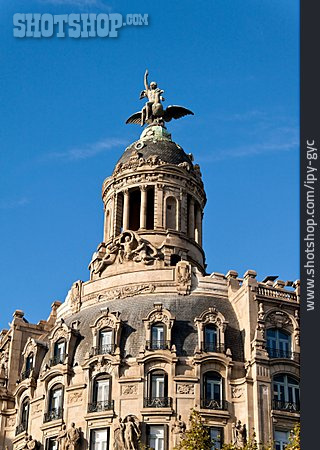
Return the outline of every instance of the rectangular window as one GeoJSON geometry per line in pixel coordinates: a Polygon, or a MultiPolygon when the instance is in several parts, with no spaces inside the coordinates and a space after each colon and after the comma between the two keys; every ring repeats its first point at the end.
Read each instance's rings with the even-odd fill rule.
{"type": "Polygon", "coordinates": [[[58,440],[57,442],[56,438],[49,438],[48,440],[47,438],[46,449],[47,450],[58,450],[58,440]]]}
{"type": "Polygon", "coordinates": [[[104,379],[102,380],[98,380],[96,381],[96,385],[95,400],[98,402],[108,402],[109,400],[110,384],[110,380],[108,379],[104,379]]]}
{"type": "Polygon", "coordinates": [[[158,450],[165,450],[165,430],[163,425],[150,425],[148,428],[148,444],[151,449],[158,450]]]}
{"type": "Polygon", "coordinates": [[[213,443],[211,449],[212,450],[221,450],[223,442],[223,429],[218,427],[210,427],[210,437],[213,443]]]}
{"type": "Polygon", "coordinates": [[[275,434],[275,450],[285,450],[285,446],[287,445],[289,436],[289,432],[285,431],[277,431],[276,429],[275,434]]]}
{"type": "Polygon", "coordinates": [[[90,450],[108,450],[109,448],[109,430],[110,429],[106,428],[104,429],[92,430],[91,433],[91,441],[90,450]]]}
{"type": "Polygon", "coordinates": [[[163,375],[152,375],[151,398],[159,398],[165,397],[165,379],[163,375]]]}
{"type": "Polygon", "coordinates": [[[51,406],[51,410],[56,409],[56,410],[62,407],[62,389],[57,389],[52,392],[51,406]]]}

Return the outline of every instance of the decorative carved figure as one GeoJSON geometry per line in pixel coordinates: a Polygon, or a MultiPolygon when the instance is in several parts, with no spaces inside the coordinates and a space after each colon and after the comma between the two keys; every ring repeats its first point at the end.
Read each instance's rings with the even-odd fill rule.
{"type": "Polygon", "coordinates": [[[67,449],[70,450],[76,450],[78,446],[80,439],[80,431],[79,429],[75,427],[75,423],[73,422],[72,421],[70,429],[67,432],[67,449]]]}
{"type": "Polygon", "coordinates": [[[79,311],[81,306],[81,293],[82,283],[79,279],[79,281],[73,283],[72,288],[71,286],[70,300],[72,311],[75,313],[79,311]]]}
{"type": "Polygon", "coordinates": [[[62,450],[67,450],[68,440],[68,434],[66,425],[64,424],[62,427],[62,428],[57,437],[57,438],[59,445],[59,449],[62,450]]]}
{"type": "Polygon", "coordinates": [[[177,387],[177,393],[182,394],[186,394],[191,395],[189,394],[194,394],[194,384],[187,384],[183,383],[185,384],[178,384],[177,387]]]}
{"type": "Polygon", "coordinates": [[[29,438],[27,435],[26,438],[26,443],[24,447],[22,448],[25,448],[29,450],[35,450],[39,448],[39,443],[35,439],[34,440],[30,434],[29,438]]]}
{"type": "Polygon", "coordinates": [[[181,420],[181,415],[179,415],[172,426],[172,429],[174,444],[175,447],[179,445],[181,438],[183,438],[183,436],[186,430],[186,426],[185,422],[181,420]]]}
{"type": "Polygon", "coordinates": [[[140,124],[142,126],[147,123],[150,125],[159,125],[164,127],[164,122],[168,122],[173,119],[178,119],[186,115],[193,115],[193,112],[186,108],[179,106],[168,106],[165,110],[161,102],[165,100],[162,96],[164,91],[158,88],[156,82],[148,83],[148,70],[146,70],[144,77],[144,82],[145,90],[142,91],[139,99],[148,98],[146,105],[142,109],[142,110],[134,114],[127,119],[126,123],[140,124]]]}
{"type": "Polygon", "coordinates": [[[118,422],[115,427],[114,436],[114,450],[124,450],[125,448],[124,433],[125,425],[122,420],[123,419],[119,418],[118,422]]]}
{"type": "Polygon", "coordinates": [[[185,261],[179,261],[176,266],[175,272],[176,276],[176,282],[177,290],[178,294],[183,295],[185,295],[190,294],[191,288],[191,265],[189,262],[185,261]]]}
{"type": "Polygon", "coordinates": [[[247,442],[247,434],[246,425],[244,424],[242,425],[240,419],[237,424],[233,424],[232,426],[233,442],[238,448],[242,448],[247,442]]]}
{"type": "Polygon", "coordinates": [[[137,450],[138,448],[138,442],[141,434],[140,431],[139,426],[136,424],[133,416],[127,416],[126,421],[125,419],[124,435],[125,449],[128,450],[137,450]]]}

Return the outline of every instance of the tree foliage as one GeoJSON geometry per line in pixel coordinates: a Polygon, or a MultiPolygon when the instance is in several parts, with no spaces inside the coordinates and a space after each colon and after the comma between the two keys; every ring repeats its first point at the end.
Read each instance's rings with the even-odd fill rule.
{"type": "Polygon", "coordinates": [[[286,450],[300,450],[300,425],[299,423],[295,425],[295,426],[291,433],[290,432],[289,442],[286,447],[286,450]]]}
{"type": "Polygon", "coordinates": [[[192,410],[190,417],[190,425],[188,429],[185,433],[181,441],[176,450],[211,450],[213,443],[210,437],[209,430],[207,426],[205,426],[200,415],[198,411],[192,410]]]}

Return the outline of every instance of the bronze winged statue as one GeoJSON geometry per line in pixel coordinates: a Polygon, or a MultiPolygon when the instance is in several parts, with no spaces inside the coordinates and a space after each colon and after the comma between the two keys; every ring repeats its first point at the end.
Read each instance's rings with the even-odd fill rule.
{"type": "Polygon", "coordinates": [[[127,119],[126,124],[130,124],[130,123],[143,125],[147,124],[151,125],[151,124],[164,126],[164,122],[168,122],[174,119],[178,119],[187,115],[193,115],[194,113],[188,109],[177,105],[170,105],[165,110],[161,102],[165,100],[162,95],[164,91],[158,88],[156,82],[148,83],[148,70],[146,70],[144,77],[145,90],[142,91],[140,95],[140,99],[147,98],[148,100],[142,110],[135,113],[127,119]]]}

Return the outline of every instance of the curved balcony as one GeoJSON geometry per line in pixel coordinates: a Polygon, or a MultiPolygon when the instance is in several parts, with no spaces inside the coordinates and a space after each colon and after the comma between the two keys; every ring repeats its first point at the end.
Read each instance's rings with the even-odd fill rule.
{"type": "Polygon", "coordinates": [[[146,349],[149,350],[166,350],[170,349],[170,341],[164,340],[153,340],[149,341],[146,341],[146,349]]]}
{"type": "Polygon", "coordinates": [[[278,400],[273,400],[272,404],[272,408],[273,410],[290,412],[291,413],[300,413],[300,403],[290,402],[278,400]]]}
{"type": "Polygon", "coordinates": [[[228,411],[228,402],[225,400],[220,400],[208,399],[204,398],[202,399],[201,400],[201,408],[206,409],[215,410],[219,410],[228,411]]]}
{"type": "Polygon", "coordinates": [[[294,352],[289,351],[281,349],[267,347],[267,351],[270,359],[288,359],[300,363],[300,353],[294,352]]]}
{"type": "Polygon", "coordinates": [[[63,409],[61,408],[54,408],[45,413],[44,416],[44,422],[49,422],[55,420],[62,419],[63,417],[63,409]]]}
{"type": "Polygon", "coordinates": [[[106,411],[113,410],[114,406],[114,401],[112,400],[108,401],[99,401],[93,402],[88,404],[88,411],[89,413],[106,411]]]}
{"type": "Polygon", "coordinates": [[[113,344],[107,344],[103,345],[100,345],[96,347],[92,347],[91,354],[91,356],[103,355],[108,354],[113,354],[115,350],[116,346],[113,344]]]}
{"type": "Polygon", "coordinates": [[[22,422],[24,423],[20,423],[16,428],[15,433],[16,436],[21,433],[27,431],[28,424],[27,423],[27,422],[22,422]]]}
{"type": "Polygon", "coordinates": [[[171,397],[145,397],[144,400],[144,408],[170,408],[172,404],[172,400],[171,397]]]}

